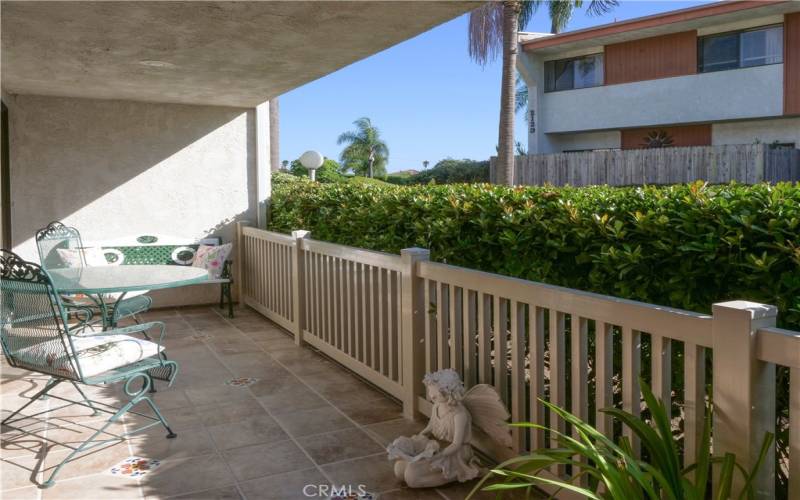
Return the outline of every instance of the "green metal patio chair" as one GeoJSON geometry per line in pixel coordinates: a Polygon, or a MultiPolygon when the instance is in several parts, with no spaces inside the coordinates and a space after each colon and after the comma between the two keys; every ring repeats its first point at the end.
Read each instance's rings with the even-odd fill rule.
{"type": "MultiPolygon", "coordinates": [[[[43,269],[57,269],[69,267],[59,255],[58,250],[63,249],[77,250],[80,260],[80,266],[83,267],[87,265],[84,253],[84,248],[80,233],[76,228],[69,227],[58,221],[54,221],[36,232],[36,243],[43,269]]],[[[115,327],[121,319],[131,317],[137,323],[141,323],[137,315],[150,309],[152,305],[152,299],[144,294],[130,297],[122,297],[118,300],[107,296],[101,297],[88,297],[88,301],[82,301],[71,296],[61,296],[68,308],[75,306],[84,308],[90,306],[96,314],[101,315],[109,305],[111,310],[107,317],[101,317],[105,324],[115,327]],[[101,299],[104,303],[100,303],[101,299]]]]}
{"type": "Polygon", "coordinates": [[[3,420],[1,424],[6,425],[64,407],[77,404],[91,409],[96,414],[103,412],[111,414],[110,418],[93,434],[70,453],[58,464],[42,486],[49,487],[54,484],[56,476],[65,464],[76,459],[79,454],[100,445],[121,440],[156,425],[163,425],[167,431],[167,438],[177,437],[148,394],[154,379],[164,380],[172,385],[179,368],[177,362],[166,359],[161,344],[165,334],[165,325],[161,322],[152,322],[96,333],[76,335],[71,332],[67,320],[67,313],[47,271],[37,264],[25,261],[12,252],[0,249],[0,340],[4,354],[10,365],[51,376],[44,387],[25,404],[3,420]],[[80,385],[102,385],[124,381],[124,393],[131,399],[120,408],[97,401],[89,400],[80,385]],[[117,421],[128,411],[151,421],[139,428],[111,439],[98,439],[108,426],[117,421]],[[31,404],[45,396],[70,403],[58,408],[52,408],[36,414],[16,416],[31,404]],[[76,402],[50,392],[64,382],[73,385],[83,399],[76,402]],[[149,341],[129,335],[155,329],[159,334],[157,341],[149,341]],[[141,402],[150,407],[156,417],[132,410],[141,402]]]}

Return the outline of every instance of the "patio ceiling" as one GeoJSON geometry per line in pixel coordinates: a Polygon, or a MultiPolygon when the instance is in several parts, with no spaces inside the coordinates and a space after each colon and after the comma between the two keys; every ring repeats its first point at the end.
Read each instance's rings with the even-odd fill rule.
{"type": "Polygon", "coordinates": [[[2,87],[10,93],[250,107],[383,50],[475,8],[476,3],[460,1],[376,2],[49,2],[2,1],[2,87]]]}

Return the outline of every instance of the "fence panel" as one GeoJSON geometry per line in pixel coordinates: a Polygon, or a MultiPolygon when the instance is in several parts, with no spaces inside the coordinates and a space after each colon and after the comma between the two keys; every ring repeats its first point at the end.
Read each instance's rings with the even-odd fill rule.
{"type": "MultiPolygon", "coordinates": [[[[778,449],[777,461],[768,458],[758,484],[759,496],[771,496],[773,463],[789,478],[789,498],[800,497],[800,399],[800,333],[774,328],[777,312],[772,306],[739,301],[715,304],[712,316],[507,277],[429,261],[426,249],[407,249],[399,256],[311,240],[303,230],[289,236],[242,226],[237,238],[240,296],[245,303],[295,334],[297,341],[309,344],[403,402],[405,416],[431,412],[420,382],[424,373],[450,367],[461,374],[467,389],[482,382],[494,386],[511,413],[511,420],[547,423],[560,432],[575,435],[575,430],[555,417],[539,400],[548,401],[569,410],[611,438],[619,438],[620,430],[601,409],[614,406],[638,415],[641,409],[640,375],[665,404],[680,427],[684,465],[696,461],[704,425],[707,388],[713,386],[715,400],[714,447],[717,454],[731,450],[749,468],[765,430],[777,431],[789,445],[778,449]],[[789,387],[787,409],[776,404],[776,393],[789,387]],[[788,382],[775,386],[775,368],[788,372],[788,382]],[[717,377],[706,371],[710,359],[717,377]]],[[[502,449],[477,437],[479,447],[498,459],[536,448],[555,446],[554,436],[544,430],[514,428],[512,449],[502,449]]],[[[567,467],[552,471],[566,476],[574,472],[567,467]]],[[[626,429],[636,452],[640,445],[626,429]]],[[[708,152],[686,152],[688,159],[708,152]]]]}
{"type": "MultiPolygon", "coordinates": [[[[683,147],[546,154],[518,156],[515,161],[514,184],[519,185],[564,185],[581,186],[606,184],[614,186],[650,184],[662,185],[703,180],[713,183],[727,183],[732,180],[750,184],[762,182],[800,181],[800,149],[777,148],[762,144],[683,147]]],[[[490,160],[490,182],[497,183],[496,158],[490,160]]]]}
{"type": "Polygon", "coordinates": [[[250,227],[243,227],[240,240],[242,295],[243,302],[290,331],[294,332],[295,320],[292,288],[295,279],[291,265],[295,241],[291,236],[265,231],[250,227]]]}
{"type": "MultiPolygon", "coordinates": [[[[651,370],[645,377],[662,397],[671,395],[674,388],[672,379],[673,343],[702,348],[711,346],[711,316],[704,315],[511,278],[438,263],[422,262],[416,270],[426,289],[425,354],[427,371],[451,367],[461,373],[468,387],[482,382],[493,385],[511,412],[513,421],[544,422],[547,411],[537,399],[542,397],[597,425],[601,431],[613,435],[610,419],[598,410],[616,404],[634,413],[638,412],[640,401],[638,379],[643,361],[642,338],[647,337],[650,354],[648,360],[651,370]],[[615,402],[612,380],[621,381],[621,400],[615,402]],[[614,358],[620,360],[621,370],[614,372],[614,358]],[[614,352],[614,344],[621,346],[621,352],[614,352]]],[[[517,452],[555,444],[540,431],[514,429],[514,444],[517,452]]],[[[686,383],[685,393],[676,398],[678,403],[690,402],[697,406],[697,398],[705,393],[705,382],[696,365],[686,367],[692,376],[686,383]]],[[[686,449],[695,450],[698,443],[697,422],[692,419],[686,439],[686,449]]],[[[569,431],[563,422],[548,415],[550,423],[561,432],[569,431]]]]}
{"type": "Polygon", "coordinates": [[[402,277],[403,264],[400,256],[368,251],[304,238],[301,243],[304,260],[309,264],[303,288],[307,291],[304,304],[303,340],[394,396],[402,398],[402,374],[401,323],[402,277]]]}
{"type": "Polygon", "coordinates": [[[756,355],[759,360],[777,365],[788,370],[789,377],[788,386],[789,400],[788,411],[777,415],[776,424],[776,433],[788,433],[788,450],[780,450],[776,466],[782,469],[783,475],[788,477],[788,498],[800,498],[800,332],[791,331],[773,327],[758,329],[756,340],[756,355]]]}

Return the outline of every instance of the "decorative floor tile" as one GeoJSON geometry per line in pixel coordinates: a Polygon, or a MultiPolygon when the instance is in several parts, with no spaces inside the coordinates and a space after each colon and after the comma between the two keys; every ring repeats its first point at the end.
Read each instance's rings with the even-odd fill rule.
{"type": "Polygon", "coordinates": [[[377,500],[378,496],[375,494],[367,492],[361,493],[356,492],[334,495],[329,497],[329,500],[377,500]]]}
{"type": "Polygon", "coordinates": [[[226,381],[225,384],[236,387],[246,387],[251,385],[259,381],[259,379],[251,377],[236,377],[238,378],[233,378],[226,381]]]}
{"type": "Polygon", "coordinates": [[[131,456],[112,467],[107,472],[108,474],[116,476],[133,477],[140,477],[145,475],[162,464],[160,460],[144,458],[136,456],[131,456]]]}

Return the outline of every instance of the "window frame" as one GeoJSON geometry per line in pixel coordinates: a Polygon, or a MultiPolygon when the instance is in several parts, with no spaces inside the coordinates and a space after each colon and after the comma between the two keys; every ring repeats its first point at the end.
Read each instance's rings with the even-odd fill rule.
{"type": "Polygon", "coordinates": [[[544,93],[562,92],[567,91],[578,90],[603,86],[605,85],[605,61],[604,52],[595,52],[578,56],[544,61],[543,66],[544,64],[544,93]],[[548,84],[549,80],[547,72],[548,63],[554,65],[557,63],[566,63],[597,56],[601,56],[602,80],[601,82],[595,85],[580,87],[575,87],[574,76],[573,72],[573,85],[571,88],[563,89],[556,89],[548,90],[548,84]]]}
{"type": "Polygon", "coordinates": [[[784,50],[785,46],[785,28],[784,23],[773,24],[760,26],[711,34],[697,37],[697,74],[711,73],[767,66],[778,64],[783,64],[785,56],[784,50]],[[757,31],[765,31],[772,28],[781,28],[782,32],[781,54],[781,58],[780,62],[775,62],[746,66],[742,64],[742,34],[757,31]],[[703,43],[706,39],[728,35],[733,35],[737,35],[737,53],[738,63],[737,67],[704,70],[703,53],[703,43]]]}

